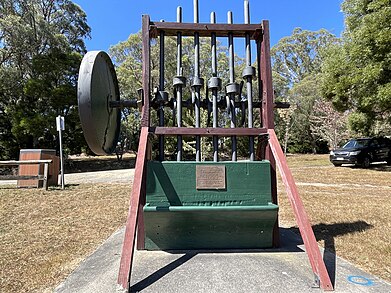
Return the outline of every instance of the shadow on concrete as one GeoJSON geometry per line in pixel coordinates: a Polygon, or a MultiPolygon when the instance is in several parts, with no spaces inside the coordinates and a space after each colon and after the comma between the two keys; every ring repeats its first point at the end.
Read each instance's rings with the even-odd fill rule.
{"type": "Polygon", "coordinates": [[[149,276],[142,280],[132,286],[131,287],[129,291],[132,292],[139,292],[156,282],[163,277],[169,273],[185,263],[195,256],[198,253],[191,251],[192,252],[187,251],[186,254],[167,265],[153,273],[149,276]]]}
{"type": "MultiPolygon", "coordinates": [[[[336,266],[336,258],[335,237],[351,233],[360,232],[374,227],[364,221],[356,221],[354,222],[346,222],[330,224],[326,224],[322,223],[312,226],[317,241],[324,240],[324,249],[325,247],[323,258],[333,286],[335,286],[336,266]]],[[[294,227],[287,229],[293,232],[299,237],[300,234],[299,229],[294,227]]],[[[300,239],[301,244],[304,244],[300,236],[300,239]]]]}
{"type": "MultiPolygon", "coordinates": [[[[203,253],[240,253],[269,252],[304,252],[298,245],[304,245],[298,228],[294,227],[290,228],[280,228],[280,233],[281,245],[279,248],[261,249],[246,249],[237,250],[233,249],[215,250],[171,250],[166,252],[174,254],[184,254],[184,255],[148,276],[144,279],[130,287],[130,292],[138,292],[148,287],[162,278],[166,275],[182,265],[198,254],[203,253]]],[[[323,258],[333,286],[335,286],[336,272],[336,260],[335,237],[351,233],[360,232],[372,228],[372,226],[364,221],[348,222],[329,224],[324,224],[322,223],[312,226],[317,241],[323,240],[325,248],[323,258]]]]}
{"type": "Polygon", "coordinates": [[[304,251],[297,246],[303,243],[299,235],[291,231],[292,228],[280,228],[280,232],[281,246],[277,248],[263,249],[236,249],[204,250],[206,249],[198,250],[171,250],[165,251],[172,254],[185,254],[169,264],[158,270],[139,282],[130,287],[130,292],[138,292],[145,289],[162,278],[166,275],[182,265],[198,254],[213,253],[213,254],[220,253],[259,253],[266,252],[270,253],[275,252],[302,252],[304,251]]]}

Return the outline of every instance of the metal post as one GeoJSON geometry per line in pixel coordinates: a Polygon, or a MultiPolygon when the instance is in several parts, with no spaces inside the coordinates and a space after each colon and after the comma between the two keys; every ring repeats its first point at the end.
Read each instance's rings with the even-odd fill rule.
{"type": "Polygon", "coordinates": [[[65,189],[64,169],[63,158],[63,154],[62,135],[62,130],[65,130],[65,126],[64,117],[60,116],[57,116],[56,121],[57,130],[59,133],[60,154],[61,175],[61,185],[62,189],[65,189]]]}
{"type": "MultiPolygon", "coordinates": [[[[216,33],[211,33],[211,44],[212,62],[211,66],[212,70],[212,76],[208,82],[208,88],[212,93],[212,102],[213,124],[213,128],[218,128],[218,110],[217,99],[218,91],[221,90],[221,80],[217,76],[217,61],[216,38],[216,33]]],[[[218,162],[219,158],[218,157],[218,136],[213,136],[213,156],[214,162],[218,162]]],[[[215,11],[211,13],[210,21],[212,24],[216,24],[216,18],[215,11]]]]}
{"type": "Polygon", "coordinates": [[[63,159],[63,155],[62,138],[62,132],[60,129],[59,134],[60,151],[60,157],[61,173],[61,188],[64,189],[65,189],[65,183],[64,174],[63,159]]]}
{"type": "MultiPolygon", "coordinates": [[[[226,91],[229,97],[230,108],[231,120],[231,128],[236,128],[236,117],[235,100],[235,96],[239,90],[239,86],[235,83],[234,60],[234,51],[233,34],[229,32],[228,36],[229,58],[229,83],[226,88],[226,91]]],[[[232,161],[237,161],[237,140],[236,136],[231,136],[232,148],[232,161]]],[[[231,11],[229,11],[227,17],[228,15],[228,24],[233,24],[233,15],[231,11]]]]}
{"type": "MultiPolygon", "coordinates": [[[[159,90],[161,94],[164,90],[164,72],[165,68],[164,59],[164,46],[165,32],[161,30],[159,39],[160,41],[160,53],[159,74],[159,78],[160,76],[159,83],[159,90]]],[[[159,126],[164,126],[164,101],[160,100],[159,102],[160,104],[158,110],[159,126]]],[[[160,134],[159,139],[159,160],[162,161],[164,160],[164,136],[160,134]]]]}
{"type": "MultiPolygon", "coordinates": [[[[182,128],[182,107],[183,87],[185,86],[186,80],[183,76],[182,59],[182,33],[178,31],[177,36],[177,75],[174,79],[174,85],[176,93],[176,100],[177,114],[176,112],[177,126],[182,128]]],[[[177,139],[177,150],[178,148],[177,157],[177,161],[181,161],[182,157],[183,143],[182,136],[178,134],[177,139]]],[[[182,8],[178,6],[177,11],[177,22],[180,23],[182,22],[182,8]]]]}
{"type": "MultiPolygon", "coordinates": [[[[194,32],[194,49],[195,53],[194,64],[194,77],[192,86],[194,98],[195,106],[195,127],[200,129],[200,90],[203,85],[203,80],[200,76],[199,67],[199,57],[200,53],[199,34],[198,32],[194,32]]],[[[201,140],[199,134],[196,137],[196,162],[201,161],[201,155],[200,151],[201,147],[201,140]]],[[[194,23],[199,23],[199,17],[198,0],[193,0],[194,12],[194,23]]]]}
{"type": "Polygon", "coordinates": [[[44,163],[44,173],[43,188],[46,190],[48,190],[48,175],[49,165],[48,163],[44,163]]]}
{"type": "MultiPolygon", "coordinates": [[[[255,68],[251,66],[251,48],[250,35],[246,32],[245,39],[246,61],[246,67],[243,73],[243,77],[246,81],[247,94],[248,108],[248,128],[253,128],[253,108],[252,101],[253,103],[252,92],[252,79],[255,74],[255,68]]],[[[249,0],[244,0],[244,14],[245,24],[250,24],[249,0]]],[[[254,154],[254,137],[249,137],[250,142],[249,149],[250,157],[250,161],[253,161],[255,157],[254,154]]]]}

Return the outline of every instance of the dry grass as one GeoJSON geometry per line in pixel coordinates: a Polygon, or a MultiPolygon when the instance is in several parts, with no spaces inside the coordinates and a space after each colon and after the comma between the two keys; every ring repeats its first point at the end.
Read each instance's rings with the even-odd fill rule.
{"type": "Polygon", "coordinates": [[[95,250],[107,237],[124,224],[127,211],[130,188],[125,185],[88,185],[72,186],[64,190],[59,189],[46,191],[39,189],[30,189],[0,188],[0,204],[1,208],[0,217],[0,242],[1,292],[50,292],[57,283],[64,278],[76,267],[78,263],[95,250]]]}
{"type": "MultiPolygon", "coordinates": [[[[20,189],[0,187],[0,242],[1,292],[49,292],[75,268],[79,262],[92,252],[112,233],[124,224],[128,207],[129,186],[120,184],[90,185],[71,186],[64,191],[57,189],[46,191],[34,189],[20,189]]],[[[305,156],[289,156],[288,160],[297,182],[299,190],[314,227],[315,233],[321,244],[369,272],[391,281],[391,218],[391,168],[380,167],[367,170],[347,167],[335,168],[328,161],[327,156],[305,156]]],[[[281,222],[286,226],[294,226],[295,222],[287,198],[279,181],[280,215],[281,222]]]]}
{"type": "MultiPolygon", "coordinates": [[[[328,157],[324,155],[288,156],[288,164],[290,165],[300,193],[314,229],[317,238],[322,245],[365,270],[391,282],[391,168],[383,165],[367,169],[345,167],[337,168],[328,163],[328,157]]],[[[287,225],[295,225],[294,217],[281,182],[279,180],[280,222],[287,225]]]]}

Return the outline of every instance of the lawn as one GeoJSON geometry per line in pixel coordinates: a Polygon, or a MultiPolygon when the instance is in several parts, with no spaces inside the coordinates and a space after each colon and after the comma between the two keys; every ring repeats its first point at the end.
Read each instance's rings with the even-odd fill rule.
{"type": "Polygon", "coordinates": [[[39,189],[21,189],[0,187],[0,204],[1,208],[0,217],[0,242],[1,292],[52,292],[53,287],[66,277],[83,259],[94,251],[103,241],[124,224],[128,208],[129,186],[116,184],[94,185],[68,186],[64,191],[60,189],[50,189],[46,191],[39,189]]]}
{"type": "MultiPolygon", "coordinates": [[[[0,240],[1,292],[49,292],[71,272],[84,258],[90,254],[111,234],[124,224],[128,207],[130,186],[123,184],[82,184],[68,187],[64,190],[53,188],[48,191],[33,189],[22,189],[0,186],[0,240]]],[[[391,168],[383,165],[378,165],[366,170],[357,168],[342,167],[336,168],[328,163],[327,156],[321,155],[294,155],[287,158],[314,228],[319,243],[367,271],[391,282],[391,234],[391,168]]],[[[295,228],[294,218],[280,180],[279,182],[280,221],[283,226],[295,228]]]]}
{"type": "MultiPolygon", "coordinates": [[[[384,165],[374,165],[369,169],[345,167],[334,167],[328,161],[328,155],[294,155],[288,157],[288,163],[295,179],[302,199],[319,243],[338,255],[357,265],[364,270],[391,282],[391,167],[384,165]]],[[[282,185],[281,180],[279,180],[280,223],[288,227],[295,226],[294,217],[282,185]]]]}

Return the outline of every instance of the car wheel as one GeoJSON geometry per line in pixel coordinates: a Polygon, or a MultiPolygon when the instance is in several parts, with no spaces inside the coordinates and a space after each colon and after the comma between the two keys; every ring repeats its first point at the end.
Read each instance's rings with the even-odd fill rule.
{"type": "Polygon", "coordinates": [[[364,168],[369,168],[370,166],[370,164],[371,162],[369,157],[365,157],[362,162],[361,166],[364,168]]]}
{"type": "Polygon", "coordinates": [[[334,163],[332,164],[336,167],[340,167],[343,165],[340,163],[334,163]]]}

